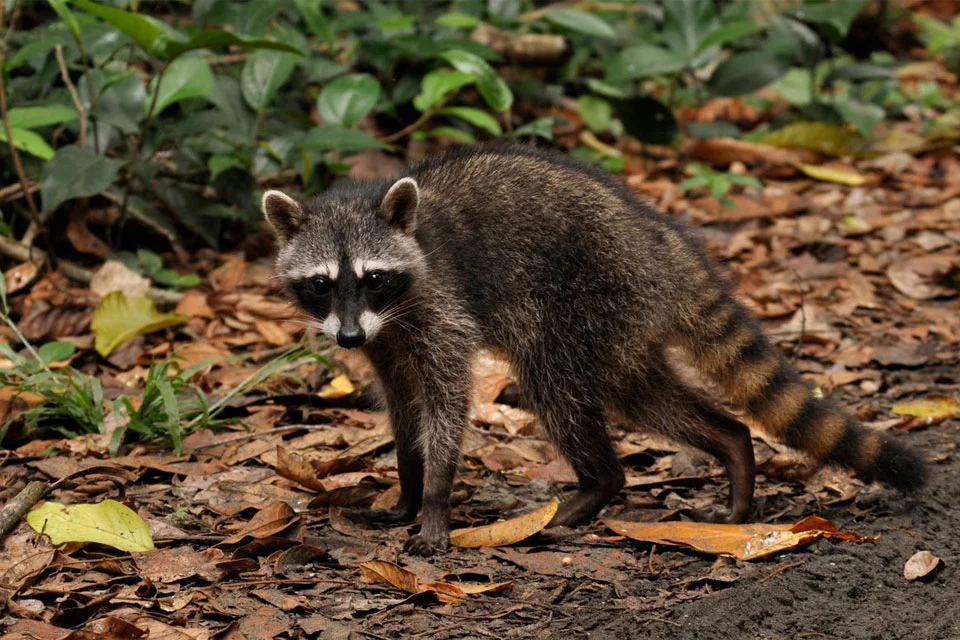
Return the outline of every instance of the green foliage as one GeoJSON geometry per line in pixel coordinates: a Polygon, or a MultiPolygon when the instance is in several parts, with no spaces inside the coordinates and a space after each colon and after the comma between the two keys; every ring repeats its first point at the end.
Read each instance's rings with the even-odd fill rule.
{"type": "Polygon", "coordinates": [[[696,163],[691,163],[684,170],[693,177],[685,180],[678,185],[679,189],[684,192],[705,188],[724,208],[731,209],[735,206],[732,201],[726,197],[734,186],[751,187],[759,189],[763,187],[762,183],[752,176],[716,171],[704,165],[696,163]]]}
{"type": "MultiPolygon", "coordinates": [[[[673,144],[680,133],[672,110],[716,96],[746,96],[768,87],[794,106],[784,117],[852,126],[864,137],[911,102],[946,111],[948,100],[932,91],[900,87],[890,55],[857,63],[838,49],[863,0],[796,0],[778,14],[760,10],[753,0],[656,0],[547,5],[539,10],[531,0],[369,1],[350,9],[328,1],[140,3],[123,0],[49,0],[25,5],[22,23],[34,27],[10,33],[5,64],[12,140],[22,154],[27,174],[40,182],[43,217],[67,210],[70,200],[106,193],[123,208],[124,222],[141,225],[177,244],[185,232],[215,247],[225,232],[259,220],[256,202],[263,185],[296,182],[307,195],[325,188],[347,168],[346,157],[370,149],[402,152],[406,136],[471,144],[484,137],[551,138],[558,119],[536,117],[548,101],[564,94],[575,98],[586,127],[609,142],[624,133],[644,143],[673,144]],[[511,34],[562,34],[573,51],[548,73],[528,74],[469,37],[471,30],[485,22],[511,34]],[[60,46],[84,111],[87,132],[80,136],[80,116],[52,53],[60,46]]],[[[960,59],[960,24],[921,17],[916,18],[929,51],[960,59]]],[[[156,268],[149,276],[170,286],[190,286],[172,272],[156,268]]],[[[615,170],[617,162],[585,151],[578,152],[615,170]]],[[[4,161],[0,171],[6,185],[17,179],[4,161]]],[[[712,132],[731,132],[719,122],[712,132]]]]}

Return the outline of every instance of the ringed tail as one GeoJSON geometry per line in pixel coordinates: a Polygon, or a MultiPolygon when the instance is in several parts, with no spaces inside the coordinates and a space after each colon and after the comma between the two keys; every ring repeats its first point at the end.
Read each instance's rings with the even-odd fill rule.
{"type": "Polygon", "coordinates": [[[802,378],[786,358],[771,343],[750,313],[725,291],[704,292],[705,303],[685,341],[697,368],[720,387],[730,401],[749,415],[765,433],[783,444],[807,453],[822,463],[834,463],[851,469],[866,482],[875,480],[904,492],[916,491],[923,487],[927,476],[925,463],[915,451],[904,446],[891,436],[864,426],[852,415],[828,399],[814,397],[812,385],[802,378]]]}

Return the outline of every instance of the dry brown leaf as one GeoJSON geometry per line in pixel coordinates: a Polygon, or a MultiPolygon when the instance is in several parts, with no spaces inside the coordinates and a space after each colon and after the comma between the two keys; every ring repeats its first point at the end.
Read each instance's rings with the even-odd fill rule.
{"type": "Polygon", "coordinates": [[[294,343],[293,337],[276,322],[268,320],[255,320],[254,325],[256,329],[264,338],[270,344],[276,346],[284,346],[294,343]]]}
{"type": "Polygon", "coordinates": [[[215,318],[215,314],[208,304],[206,295],[193,291],[187,291],[177,305],[174,312],[191,317],[200,317],[210,319],[215,318]]]}
{"type": "Polygon", "coordinates": [[[956,272],[960,266],[960,257],[945,255],[926,255],[895,262],[887,268],[886,273],[891,282],[900,292],[914,299],[925,300],[941,297],[952,297],[958,294],[957,290],[939,283],[947,278],[948,274],[956,272]]]}
{"type": "Polygon", "coordinates": [[[18,265],[7,270],[4,275],[6,289],[6,293],[10,295],[19,291],[31,284],[37,279],[41,272],[39,265],[33,262],[26,262],[18,265]]]}
{"type": "Polygon", "coordinates": [[[559,501],[553,498],[550,502],[530,512],[512,519],[478,527],[458,529],[450,532],[450,544],[454,546],[471,548],[482,547],[493,547],[513,544],[529,537],[545,528],[555,515],[559,505],[559,501]]]}
{"type": "Polygon", "coordinates": [[[244,282],[247,270],[246,261],[241,257],[235,256],[230,258],[223,264],[209,273],[208,279],[215,289],[222,291],[231,291],[235,289],[244,282]]]}
{"type": "Polygon", "coordinates": [[[276,447],[277,463],[275,468],[278,475],[294,482],[305,488],[320,493],[326,493],[327,489],[317,476],[316,471],[309,461],[299,455],[288,450],[281,446],[276,447]]]}
{"type": "Polygon", "coordinates": [[[914,581],[925,577],[929,575],[939,567],[941,560],[928,551],[923,550],[916,553],[907,560],[904,567],[904,578],[909,581],[914,581]]]}
{"type": "Polygon", "coordinates": [[[732,556],[741,560],[756,560],[805,545],[821,538],[841,539],[853,542],[866,542],[867,538],[855,532],[840,531],[830,522],[817,516],[811,516],[795,524],[720,524],[689,522],[675,522],[645,523],[605,520],[604,524],[617,533],[638,541],[669,545],[690,547],[702,552],[732,556]]]}
{"type": "Polygon", "coordinates": [[[89,209],[85,207],[74,207],[66,229],[66,237],[77,251],[96,256],[100,258],[105,258],[109,250],[108,245],[93,233],[88,226],[89,209]]]}
{"type": "Polygon", "coordinates": [[[142,576],[154,582],[170,583],[196,576],[200,577],[209,582],[213,582],[219,579],[222,575],[216,564],[226,559],[223,551],[217,548],[210,548],[203,551],[194,551],[188,547],[179,546],[151,552],[137,557],[136,562],[139,567],[142,576]]]}
{"type": "MultiPolygon", "coordinates": [[[[416,574],[391,562],[374,560],[358,563],[362,573],[366,581],[385,583],[411,594],[430,592],[434,593],[441,602],[450,603],[457,602],[464,599],[468,593],[461,585],[441,581],[421,583],[416,574]]],[[[492,585],[485,589],[474,587],[469,593],[495,592],[505,589],[511,583],[501,583],[496,585],[492,585]]],[[[482,588],[488,585],[477,585],[482,588]]]]}
{"type": "Polygon", "coordinates": [[[259,539],[274,536],[284,531],[300,520],[295,511],[285,501],[279,501],[257,512],[248,523],[243,524],[241,530],[225,539],[222,543],[229,544],[234,544],[246,537],[250,537],[259,539]]]}
{"type": "Polygon", "coordinates": [[[102,267],[96,272],[90,283],[90,291],[101,297],[106,297],[110,292],[119,291],[129,297],[138,297],[146,295],[150,287],[150,280],[133,271],[124,264],[117,261],[106,261],[102,267]]]}

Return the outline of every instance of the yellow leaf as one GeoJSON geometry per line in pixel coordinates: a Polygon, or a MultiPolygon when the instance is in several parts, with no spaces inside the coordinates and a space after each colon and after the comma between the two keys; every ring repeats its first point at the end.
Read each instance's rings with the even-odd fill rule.
{"type": "Polygon", "coordinates": [[[559,504],[558,500],[554,499],[545,505],[533,511],[509,520],[479,527],[458,529],[451,532],[449,539],[451,545],[470,548],[481,547],[492,547],[508,545],[521,541],[540,531],[547,526],[557,511],[559,504]]]}
{"type": "Polygon", "coordinates": [[[114,291],[103,298],[95,309],[90,326],[96,335],[95,346],[96,351],[105,357],[123,343],[139,335],[143,335],[163,329],[185,323],[189,316],[172,313],[163,314],[157,311],[152,300],[145,296],[129,297],[118,291],[114,291]]]}
{"type": "Polygon", "coordinates": [[[870,142],[855,131],[841,126],[818,122],[796,122],[768,134],[759,140],[759,143],[782,148],[802,149],[833,156],[851,156],[860,157],[868,154],[870,142]]]}
{"type": "Polygon", "coordinates": [[[851,168],[832,166],[821,166],[802,163],[797,163],[797,168],[808,176],[818,180],[852,186],[860,186],[866,182],[867,177],[851,168]]]}
{"type": "Polygon", "coordinates": [[[365,578],[371,582],[379,582],[389,584],[400,590],[410,593],[420,593],[420,584],[416,574],[393,563],[379,560],[365,561],[358,564],[365,578]]]}
{"type": "Polygon", "coordinates": [[[321,388],[318,394],[321,398],[330,399],[340,398],[354,393],[355,389],[352,383],[347,375],[342,374],[333,378],[328,384],[321,388]]]}
{"type": "Polygon", "coordinates": [[[960,417],[960,400],[951,396],[932,394],[921,399],[897,404],[892,407],[893,414],[920,417],[932,425],[954,417],[960,417]]]}
{"type": "Polygon", "coordinates": [[[799,547],[824,537],[859,542],[867,541],[865,537],[857,533],[840,531],[831,522],[816,516],[811,516],[793,525],[785,524],[719,524],[688,522],[641,523],[610,520],[604,521],[605,525],[619,534],[638,541],[677,546],[686,546],[703,552],[732,556],[741,560],[754,560],[799,547]]]}
{"type": "Polygon", "coordinates": [[[121,503],[110,499],[96,504],[81,504],[68,506],[55,502],[45,502],[27,514],[26,519],[29,525],[36,531],[47,535],[55,546],[65,542],[91,542],[105,545],[129,552],[142,552],[154,549],[154,545],[146,524],[139,515],[121,503]]]}
{"type": "Polygon", "coordinates": [[[512,587],[513,581],[495,583],[455,583],[465,594],[472,595],[486,593],[500,593],[512,587]]]}

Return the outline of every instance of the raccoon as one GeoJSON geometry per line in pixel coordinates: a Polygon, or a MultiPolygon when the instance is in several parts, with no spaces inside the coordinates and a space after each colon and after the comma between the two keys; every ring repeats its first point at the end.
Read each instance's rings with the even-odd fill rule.
{"type": "Polygon", "coordinates": [[[343,347],[363,349],[381,379],[396,444],[401,492],[395,508],[366,513],[370,521],[393,524],[411,522],[422,508],[422,529],[404,543],[407,552],[425,556],[445,549],[448,543],[449,502],[471,395],[471,359],[478,348],[491,348],[511,361],[525,405],[537,414],[550,438],[576,472],[578,490],[558,508],[551,524],[572,526],[591,520],[622,488],[626,479],[606,425],[612,416],[712,454],[724,466],[730,481],[728,504],[695,512],[697,519],[735,523],[750,515],[756,465],[748,428],[711,395],[680,380],[666,351],[679,348],[731,405],[743,411],[771,437],[820,461],[849,467],[866,480],[878,480],[904,491],[920,489],[926,470],[920,457],[887,435],[865,427],[830,400],[820,398],[765,336],[757,321],[733,296],[732,290],[686,227],[645,205],[601,171],[560,154],[522,146],[460,148],[414,164],[395,180],[345,182],[301,204],[280,192],[268,190],[261,205],[281,245],[275,266],[281,283],[324,332],[343,347]]]}

